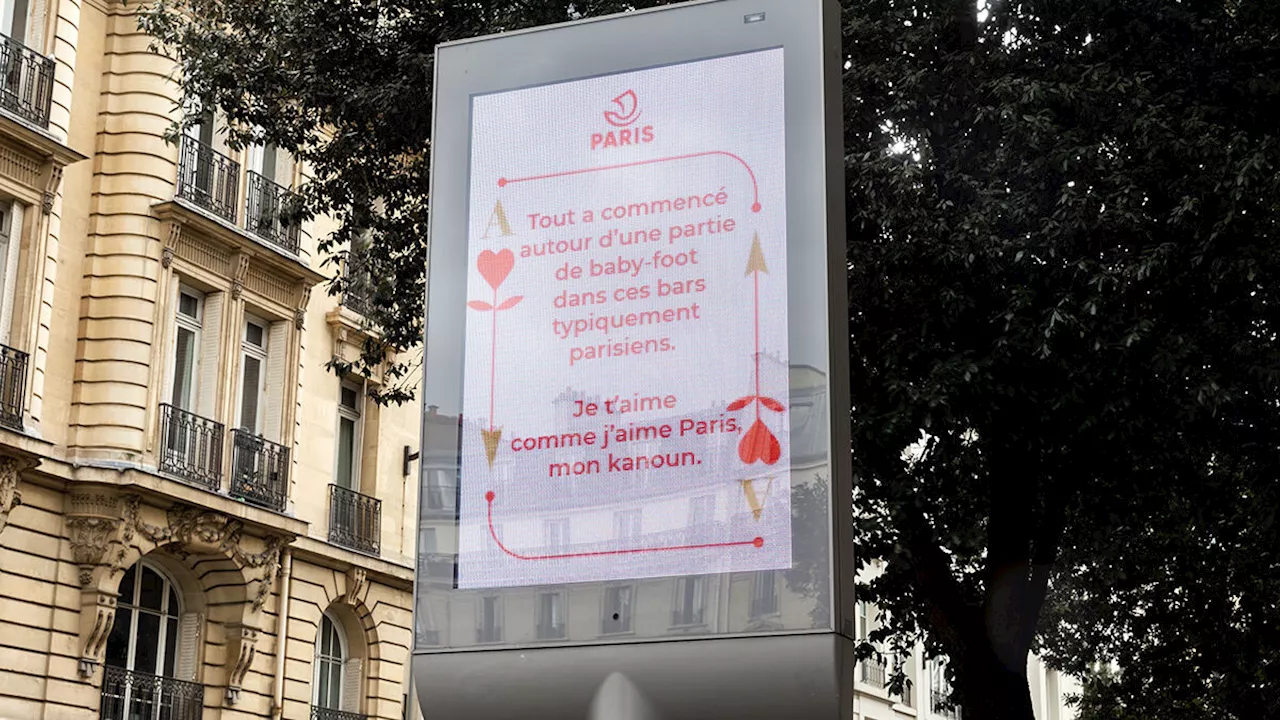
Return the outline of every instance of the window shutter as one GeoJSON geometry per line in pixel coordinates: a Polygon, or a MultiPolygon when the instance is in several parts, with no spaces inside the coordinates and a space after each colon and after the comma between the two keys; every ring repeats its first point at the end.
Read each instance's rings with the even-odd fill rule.
{"type": "Polygon", "coordinates": [[[287,353],[288,322],[275,322],[269,326],[267,348],[268,352],[266,374],[266,403],[263,426],[263,434],[268,439],[280,443],[284,438],[282,423],[284,404],[285,364],[287,353]]]}
{"type": "Polygon", "coordinates": [[[203,616],[198,613],[185,613],[180,617],[177,659],[175,666],[175,674],[177,679],[191,682],[195,681],[200,655],[201,643],[200,630],[203,624],[203,616]]]}
{"type": "Polygon", "coordinates": [[[0,258],[0,290],[4,293],[0,297],[0,343],[10,344],[10,338],[14,300],[16,296],[15,290],[16,274],[22,235],[23,207],[20,203],[13,202],[9,204],[10,212],[7,243],[3,245],[4,256],[0,258]]]}
{"type": "Polygon", "coordinates": [[[362,670],[362,660],[358,658],[348,658],[344,664],[344,672],[342,692],[342,710],[347,712],[358,713],[360,709],[362,670]]]}
{"type": "Polygon", "coordinates": [[[211,293],[205,296],[201,326],[201,335],[199,353],[196,413],[207,418],[217,420],[216,401],[219,382],[219,363],[224,297],[224,293],[211,293]]]}

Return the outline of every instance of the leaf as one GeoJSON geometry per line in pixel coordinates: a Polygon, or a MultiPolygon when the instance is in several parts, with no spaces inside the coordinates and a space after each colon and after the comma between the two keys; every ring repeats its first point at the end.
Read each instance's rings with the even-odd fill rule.
{"type": "Polygon", "coordinates": [[[494,309],[493,306],[486,302],[482,301],[468,301],[467,306],[473,309],[483,311],[489,311],[494,309]]]}
{"type": "Polygon", "coordinates": [[[767,408],[776,412],[783,412],[786,408],[779,402],[772,398],[762,396],[759,399],[762,405],[763,405],[767,408]]]}
{"type": "Polygon", "coordinates": [[[523,296],[514,296],[502,302],[497,308],[498,311],[506,310],[511,308],[518,304],[523,298],[523,296]]]}
{"type": "Polygon", "coordinates": [[[734,411],[742,409],[756,399],[756,396],[745,396],[734,401],[728,406],[727,411],[734,411]]]}

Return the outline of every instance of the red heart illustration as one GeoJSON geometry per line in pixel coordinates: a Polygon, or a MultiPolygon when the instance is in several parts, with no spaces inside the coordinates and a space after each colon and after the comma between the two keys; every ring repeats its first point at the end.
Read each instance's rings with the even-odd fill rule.
{"type": "Polygon", "coordinates": [[[487,250],[481,252],[477,261],[477,267],[488,284],[496,291],[505,280],[511,271],[515,261],[514,253],[509,249],[505,249],[497,253],[487,250]]]}
{"type": "Polygon", "coordinates": [[[762,420],[756,420],[743,437],[739,446],[739,456],[744,463],[749,464],[757,461],[761,461],[768,465],[774,464],[780,459],[781,451],[779,441],[762,420]]]}

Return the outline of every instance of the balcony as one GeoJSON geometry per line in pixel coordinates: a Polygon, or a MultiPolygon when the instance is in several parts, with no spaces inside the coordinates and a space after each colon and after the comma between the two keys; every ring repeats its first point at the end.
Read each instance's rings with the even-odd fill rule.
{"type": "Polygon", "coordinates": [[[909,678],[904,681],[903,689],[899,700],[900,704],[911,709],[913,706],[913,683],[909,678]]]}
{"type": "Polygon", "coordinates": [[[0,107],[14,115],[41,128],[48,129],[54,76],[54,61],[6,36],[0,35],[0,70],[3,74],[0,90],[0,107]]]}
{"type": "Polygon", "coordinates": [[[330,542],[361,552],[377,556],[380,552],[380,526],[381,500],[336,485],[330,484],[330,513],[328,537],[330,542]]]}
{"type": "Polygon", "coordinates": [[[230,495],[245,502],[280,512],[284,511],[287,503],[289,479],[289,448],[243,430],[233,430],[233,457],[230,495]]]}
{"type": "Polygon", "coordinates": [[[23,421],[28,361],[27,353],[0,344],[0,425],[20,432],[23,428],[23,421]]]}
{"type": "Polygon", "coordinates": [[[204,685],[136,672],[113,666],[105,666],[99,716],[103,720],[201,720],[204,697],[204,685]]]}
{"type": "Polygon", "coordinates": [[[300,204],[301,198],[288,189],[251,170],[246,175],[247,194],[245,228],[253,234],[293,255],[297,255],[299,248],[300,225],[291,215],[300,204]]]}
{"type": "Polygon", "coordinates": [[[341,302],[342,306],[358,314],[369,317],[373,299],[373,282],[367,267],[365,258],[359,253],[353,251],[348,253],[343,266],[343,273],[345,285],[341,302]]]}
{"type": "Polygon", "coordinates": [[[160,404],[162,441],[160,451],[159,469],[163,472],[173,475],[191,484],[216,492],[220,489],[223,459],[224,428],[222,424],[167,404],[160,404]]]}
{"type": "Polygon", "coordinates": [[[861,681],[866,684],[876,688],[885,688],[887,681],[886,677],[887,673],[885,664],[870,658],[862,661],[861,666],[861,681]]]}
{"type": "Polygon", "coordinates": [[[177,184],[177,196],[190,202],[232,224],[236,224],[240,168],[238,163],[195,138],[184,135],[181,143],[177,184]]]}
{"type": "Polygon", "coordinates": [[[310,716],[311,720],[366,720],[367,715],[352,712],[322,708],[316,706],[312,706],[310,716]]]}

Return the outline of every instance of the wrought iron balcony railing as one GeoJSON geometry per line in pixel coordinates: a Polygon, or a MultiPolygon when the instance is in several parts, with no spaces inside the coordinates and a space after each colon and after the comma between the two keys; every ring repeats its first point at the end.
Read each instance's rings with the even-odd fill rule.
{"type": "Polygon", "coordinates": [[[54,74],[54,61],[17,41],[0,34],[0,107],[15,115],[40,127],[47,128],[49,124],[54,74]]]}
{"type": "Polygon", "coordinates": [[[378,556],[380,550],[380,526],[381,500],[342,487],[335,484],[330,484],[330,504],[329,541],[358,551],[378,556]]]}
{"type": "Polygon", "coordinates": [[[189,201],[234,225],[237,217],[238,188],[240,168],[239,164],[196,138],[184,135],[181,142],[176,196],[189,201]]]}
{"type": "Polygon", "coordinates": [[[161,429],[160,470],[178,477],[187,482],[216,492],[220,489],[223,463],[224,426],[214,421],[186,411],[168,404],[161,404],[161,429]]]}
{"type": "Polygon", "coordinates": [[[343,268],[343,272],[345,284],[341,304],[354,312],[368,317],[372,306],[373,294],[373,279],[369,272],[366,260],[361,253],[353,251],[348,253],[343,268]]]}
{"type": "Polygon", "coordinates": [[[905,680],[902,692],[900,696],[900,704],[909,708],[913,707],[913,685],[910,679],[905,680]]]}
{"type": "Polygon", "coordinates": [[[231,483],[231,495],[248,503],[283,512],[286,506],[288,495],[290,454],[288,448],[241,429],[235,429],[233,433],[234,452],[231,483]]]}
{"type": "Polygon", "coordinates": [[[539,622],[537,626],[537,639],[544,640],[566,639],[566,627],[563,622],[556,624],[548,624],[539,622]]]}
{"type": "Polygon", "coordinates": [[[882,688],[886,687],[886,665],[873,659],[867,659],[862,661],[861,666],[861,681],[873,687],[882,688]]]}
{"type": "Polygon", "coordinates": [[[297,254],[300,246],[300,224],[292,214],[297,212],[300,205],[300,197],[288,189],[251,170],[247,175],[247,194],[245,226],[248,231],[292,254],[297,254]]]}
{"type": "Polygon", "coordinates": [[[363,714],[345,711],[323,708],[312,705],[310,719],[313,720],[366,720],[367,716],[363,714]]]}
{"type": "Polygon", "coordinates": [[[104,669],[99,718],[103,720],[201,720],[204,697],[204,685],[136,672],[108,665],[104,669]]]}
{"type": "Polygon", "coordinates": [[[477,628],[476,635],[476,643],[493,643],[502,641],[502,630],[501,626],[493,626],[483,627],[477,628]]]}
{"type": "Polygon", "coordinates": [[[0,344],[0,425],[20,432],[23,428],[23,420],[25,401],[28,357],[27,353],[0,344]]]}
{"type": "Polygon", "coordinates": [[[671,626],[691,626],[704,624],[704,608],[698,608],[687,611],[683,609],[672,610],[671,626]]]}

